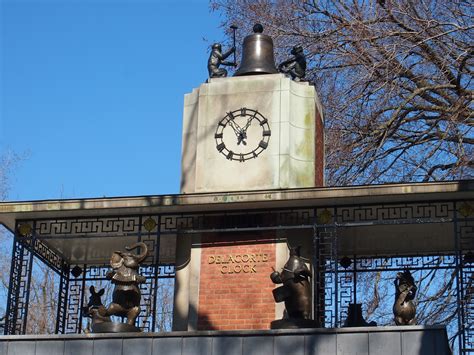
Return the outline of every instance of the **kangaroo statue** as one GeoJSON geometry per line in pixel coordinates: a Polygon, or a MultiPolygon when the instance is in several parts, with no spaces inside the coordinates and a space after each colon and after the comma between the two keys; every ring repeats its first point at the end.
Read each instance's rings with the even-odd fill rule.
{"type": "Polygon", "coordinates": [[[393,308],[394,318],[396,325],[412,325],[416,324],[415,313],[416,315],[416,308],[413,302],[417,289],[415,285],[414,279],[409,270],[406,270],[402,273],[398,272],[395,281],[394,279],[395,291],[395,302],[393,308]]]}

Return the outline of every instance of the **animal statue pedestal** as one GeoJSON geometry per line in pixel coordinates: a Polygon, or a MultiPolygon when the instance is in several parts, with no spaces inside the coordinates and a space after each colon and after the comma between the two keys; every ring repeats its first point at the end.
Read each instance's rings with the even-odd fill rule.
{"type": "Polygon", "coordinates": [[[270,324],[270,328],[273,329],[291,329],[312,328],[316,328],[319,326],[317,322],[311,319],[310,319],[285,318],[287,319],[283,319],[272,321],[270,324]]]}
{"type": "Polygon", "coordinates": [[[271,280],[276,284],[284,284],[273,290],[273,295],[276,302],[285,302],[286,317],[280,320],[271,321],[271,329],[288,329],[311,328],[315,328],[319,326],[318,322],[311,318],[312,303],[310,278],[312,274],[300,256],[300,246],[294,248],[290,248],[290,256],[281,273],[275,270],[270,276],[271,280]]]}
{"type": "Polygon", "coordinates": [[[344,327],[360,327],[377,326],[377,323],[374,321],[368,322],[363,318],[362,313],[362,304],[358,303],[350,303],[348,309],[348,316],[345,322],[344,323],[344,327]]]}
{"type": "Polygon", "coordinates": [[[141,329],[133,325],[127,324],[128,323],[109,322],[105,322],[103,323],[93,324],[91,327],[92,332],[95,333],[115,333],[136,332],[141,332],[141,329]]]}
{"type": "Polygon", "coordinates": [[[90,297],[87,306],[83,307],[83,313],[84,317],[92,318],[92,323],[90,327],[90,332],[95,333],[113,333],[136,332],[141,332],[141,329],[129,324],[125,323],[112,322],[109,316],[102,315],[107,311],[101,300],[101,298],[106,290],[102,289],[98,291],[100,292],[96,292],[95,287],[91,285],[90,290],[90,297]]]}

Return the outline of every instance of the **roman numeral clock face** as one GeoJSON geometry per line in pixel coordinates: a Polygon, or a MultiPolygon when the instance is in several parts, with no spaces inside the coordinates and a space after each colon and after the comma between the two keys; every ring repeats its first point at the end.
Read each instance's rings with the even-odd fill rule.
{"type": "Polygon", "coordinates": [[[244,108],[229,112],[219,121],[215,134],[216,146],[217,150],[229,160],[244,162],[251,159],[257,158],[268,146],[271,133],[268,121],[262,114],[255,110],[244,108]]]}

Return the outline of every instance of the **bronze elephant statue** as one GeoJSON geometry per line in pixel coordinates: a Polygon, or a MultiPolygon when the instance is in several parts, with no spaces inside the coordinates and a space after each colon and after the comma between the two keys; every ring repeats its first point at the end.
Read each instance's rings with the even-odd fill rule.
{"type": "Polygon", "coordinates": [[[111,255],[110,264],[113,269],[105,275],[115,285],[112,296],[112,301],[107,308],[100,308],[99,312],[101,316],[109,316],[113,315],[127,318],[127,323],[133,326],[140,312],[140,307],[141,293],[138,284],[146,282],[146,278],[138,274],[138,269],[141,262],[143,262],[148,255],[148,249],[146,243],[140,242],[125,248],[128,252],[139,247],[143,250],[140,254],[136,254],[120,251],[116,251],[111,255]]]}

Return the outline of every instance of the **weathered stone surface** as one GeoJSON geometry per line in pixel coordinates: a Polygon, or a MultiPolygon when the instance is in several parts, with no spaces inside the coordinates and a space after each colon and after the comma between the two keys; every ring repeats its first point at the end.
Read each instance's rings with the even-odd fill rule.
{"type": "Polygon", "coordinates": [[[216,331],[157,333],[125,334],[52,335],[0,336],[0,355],[10,355],[15,354],[28,355],[43,354],[46,348],[52,350],[47,354],[78,354],[82,355],[105,354],[128,354],[135,353],[156,355],[161,354],[173,355],[183,354],[190,355],[207,354],[211,355],[258,354],[278,355],[283,354],[322,354],[326,355],[345,354],[374,355],[451,355],[445,327],[406,326],[400,327],[389,326],[387,327],[371,327],[328,329],[273,330],[265,331],[216,331]]]}
{"type": "MultiPolygon", "coordinates": [[[[315,141],[315,117],[322,119],[322,112],[315,112],[321,107],[314,87],[305,83],[297,83],[280,74],[211,79],[209,83],[203,84],[185,97],[183,120],[182,166],[181,193],[228,191],[239,191],[283,188],[316,187],[316,176],[322,175],[322,164],[316,164],[315,141]],[[228,112],[243,108],[256,110],[268,119],[271,132],[268,148],[256,158],[242,162],[229,160],[216,149],[216,141],[214,137],[218,123],[228,112]],[[321,171],[315,172],[315,166],[319,166],[321,171]]],[[[251,140],[261,134],[258,127],[250,126],[248,130],[248,146],[236,145],[232,148],[235,153],[253,150],[253,145],[258,145],[259,140],[251,140]]],[[[236,139],[233,131],[224,131],[224,140],[231,143],[236,139]]],[[[319,144],[323,144],[323,139],[318,139],[319,144]]]]}

